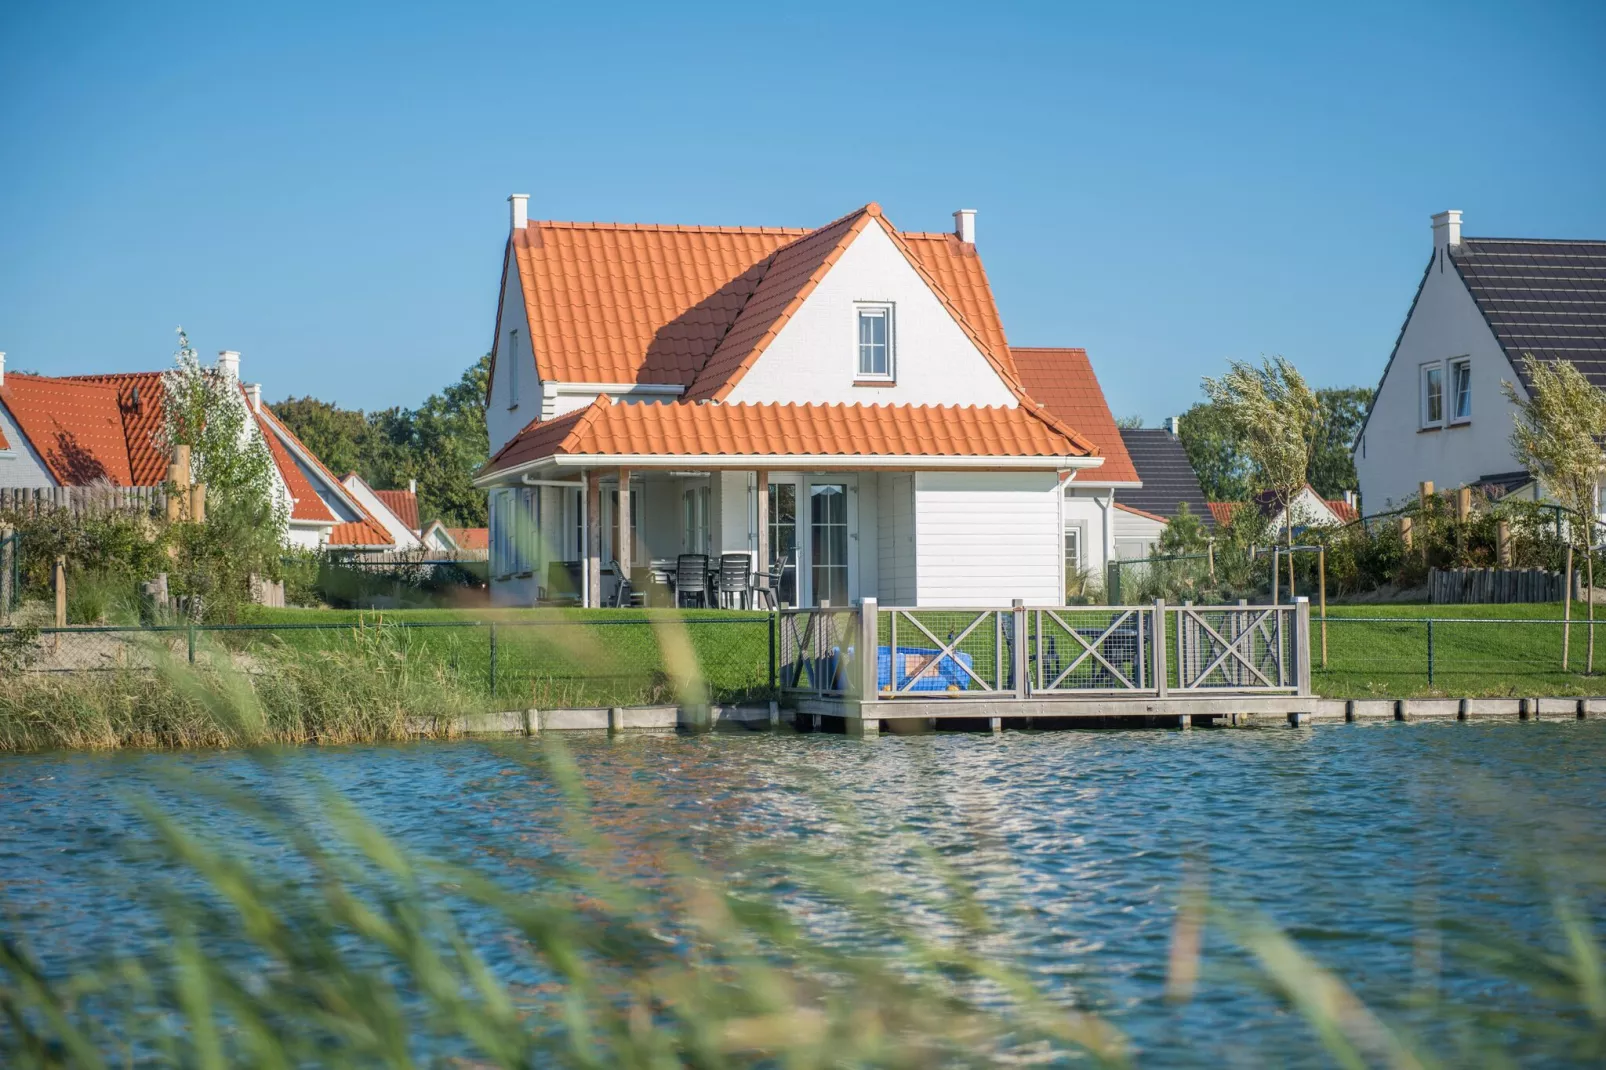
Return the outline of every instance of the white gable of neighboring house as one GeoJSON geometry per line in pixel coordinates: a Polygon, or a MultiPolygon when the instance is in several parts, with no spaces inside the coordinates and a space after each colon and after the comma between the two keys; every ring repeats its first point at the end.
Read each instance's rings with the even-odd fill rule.
{"type": "Polygon", "coordinates": [[[879,223],[873,221],[857,235],[725,398],[729,402],[964,405],[1016,407],[1016,396],[879,223]],[[857,385],[859,308],[889,307],[892,317],[893,382],[857,385]]]}
{"type": "Polygon", "coordinates": [[[532,420],[542,416],[542,386],[529,340],[530,332],[516,260],[510,257],[503,282],[500,317],[486,411],[490,448],[493,454],[532,420]]]}
{"type": "Polygon", "coordinates": [[[1436,249],[1382,379],[1370,414],[1353,451],[1363,504],[1368,515],[1391,510],[1417,498],[1420,481],[1429,480],[1446,489],[1472,484],[1482,476],[1518,469],[1510,448],[1513,408],[1503,395],[1502,382],[1518,382],[1516,372],[1450,258],[1436,249]],[[1448,411],[1441,427],[1425,427],[1423,408],[1423,368],[1438,367],[1445,405],[1451,404],[1451,362],[1467,360],[1471,375],[1471,415],[1465,422],[1450,419],[1448,411]]]}
{"type": "Polygon", "coordinates": [[[419,536],[422,545],[429,549],[451,552],[455,552],[458,548],[456,544],[445,527],[439,520],[432,521],[423,528],[419,536]]]}
{"type": "Polygon", "coordinates": [[[343,487],[359,501],[373,519],[379,523],[391,537],[395,550],[410,550],[419,548],[423,544],[402,519],[395,514],[360,476],[353,473],[341,481],[343,487]]]}
{"type": "Polygon", "coordinates": [[[1268,520],[1270,531],[1282,532],[1287,512],[1293,513],[1295,530],[1308,527],[1329,527],[1338,526],[1344,522],[1308,485],[1294,499],[1289,510],[1277,510],[1268,520]]]}
{"type": "Polygon", "coordinates": [[[1168,527],[1168,521],[1161,517],[1128,507],[1116,501],[1111,518],[1114,532],[1115,556],[1122,560],[1141,559],[1149,557],[1168,527]]]}

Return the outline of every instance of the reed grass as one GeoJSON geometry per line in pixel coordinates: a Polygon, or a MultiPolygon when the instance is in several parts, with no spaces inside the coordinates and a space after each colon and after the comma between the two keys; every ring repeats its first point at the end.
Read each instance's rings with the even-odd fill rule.
{"type": "Polygon", "coordinates": [[[248,747],[269,744],[346,744],[454,735],[463,716],[487,709],[487,699],[449,662],[416,650],[417,638],[396,628],[352,632],[351,640],[326,649],[309,650],[268,642],[242,654],[203,642],[193,668],[184,654],[152,640],[139,647],[138,666],[74,672],[13,672],[0,676],[0,751],[72,749],[248,747]]]}

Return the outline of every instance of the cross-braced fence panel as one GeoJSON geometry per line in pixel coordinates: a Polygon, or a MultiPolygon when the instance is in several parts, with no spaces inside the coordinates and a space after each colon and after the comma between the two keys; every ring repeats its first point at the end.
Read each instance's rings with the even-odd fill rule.
{"type": "Polygon", "coordinates": [[[1295,690],[1299,684],[1295,632],[1297,627],[1296,606],[1261,606],[1257,607],[1168,607],[1173,633],[1168,639],[1174,652],[1174,689],[1181,690],[1249,692],[1295,690]]]}
{"type": "Polygon", "coordinates": [[[777,615],[777,644],[779,689],[784,692],[837,695],[850,691],[859,625],[858,611],[829,608],[780,610],[777,615]]]}
{"type": "Polygon", "coordinates": [[[1032,610],[1032,691],[1039,693],[1121,693],[1152,690],[1155,686],[1151,657],[1153,608],[1143,607],[1077,607],[1032,610]]]}

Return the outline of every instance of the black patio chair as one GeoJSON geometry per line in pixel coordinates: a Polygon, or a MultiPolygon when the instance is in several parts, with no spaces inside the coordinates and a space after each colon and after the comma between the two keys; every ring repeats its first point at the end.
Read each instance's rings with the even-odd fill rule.
{"type": "Polygon", "coordinates": [[[718,604],[723,608],[747,608],[751,605],[752,583],[752,555],[745,553],[727,553],[720,556],[717,583],[718,604]]]}
{"type": "Polygon", "coordinates": [[[761,603],[767,603],[767,608],[774,610],[779,608],[779,595],[786,570],[790,567],[792,555],[791,551],[783,555],[773,564],[768,572],[758,573],[752,592],[753,608],[760,608],[761,603]]]}
{"type": "Polygon", "coordinates": [[[677,607],[683,607],[687,598],[695,598],[699,606],[707,607],[708,603],[708,554],[682,554],[677,557],[675,576],[675,602],[677,607]]]}

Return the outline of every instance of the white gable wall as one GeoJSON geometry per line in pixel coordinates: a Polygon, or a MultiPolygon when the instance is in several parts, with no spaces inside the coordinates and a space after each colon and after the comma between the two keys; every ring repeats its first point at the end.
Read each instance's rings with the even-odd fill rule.
{"type": "Polygon", "coordinates": [[[53,487],[58,485],[31,443],[18,427],[3,403],[0,403],[0,431],[9,445],[8,449],[0,450],[0,487],[15,488],[36,488],[53,487]]]}
{"type": "Polygon", "coordinates": [[[490,452],[494,454],[532,420],[541,415],[542,387],[536,370],[523,296],[515,260],[510,259],[503,290],[500,332],[496,340],[496,353],[486,415],[490,452]],[[512,409],[515,359],[517,364],[517,407],[512,409]],[[509,340],[515,331],[518,339],[516,346],[509,340]]]}
{"type": "Polygon", "coordinates": [[[920,472],[915,475],[914,504],[917,604],[921,606],[1000,606],[1020,597],[1030,605],[1063,605],[1063,552],[1062,505],[1064,499],[1056,473],[946,473],[920,472]]]}
{"type": "Polygon", "coordinates": [[[370,514],[386,531],[392,539],[396,550],[410,550],[419,548],[423,545],[419,538],[384,503],[361,477],[354,476],[342,481],[342,485],[370,514]]]}
{"type": "Polygon", "coordinates": [[[853,241],[728,396],[730,402],[984,405],[1014,407],[1017,400],[983,355],[881,227],[872,223],[853,241]],[[857,387],[857,317],[854,305],[859,302],[891,303],[894,307],[894,355],[896,383],[857,387]]]}
{"type": "MultiPolygon", "coordinates": [[[[1435,258],[1381,384],[1373,409],[1354,454],[1364,509],[1369,515],[1395,508],[1416,497],[1421,480],[1432,480],[1439,490],[1461,487],[1485,475],[1512,471],[1520,467],[1511,455],[1512,407],[1502,395],[1501,381],[1516,381],[1515,372],[1452,263],[1435,258]],[[1470,357],[1472,376],[1471,422],[1436,430],[1420,431],[1420,368],[1423,363],[1460,357],[1470,357]]],[[[1446,410],[1451,403],[1448,367],[1444,372],[1446,410]]]]}

